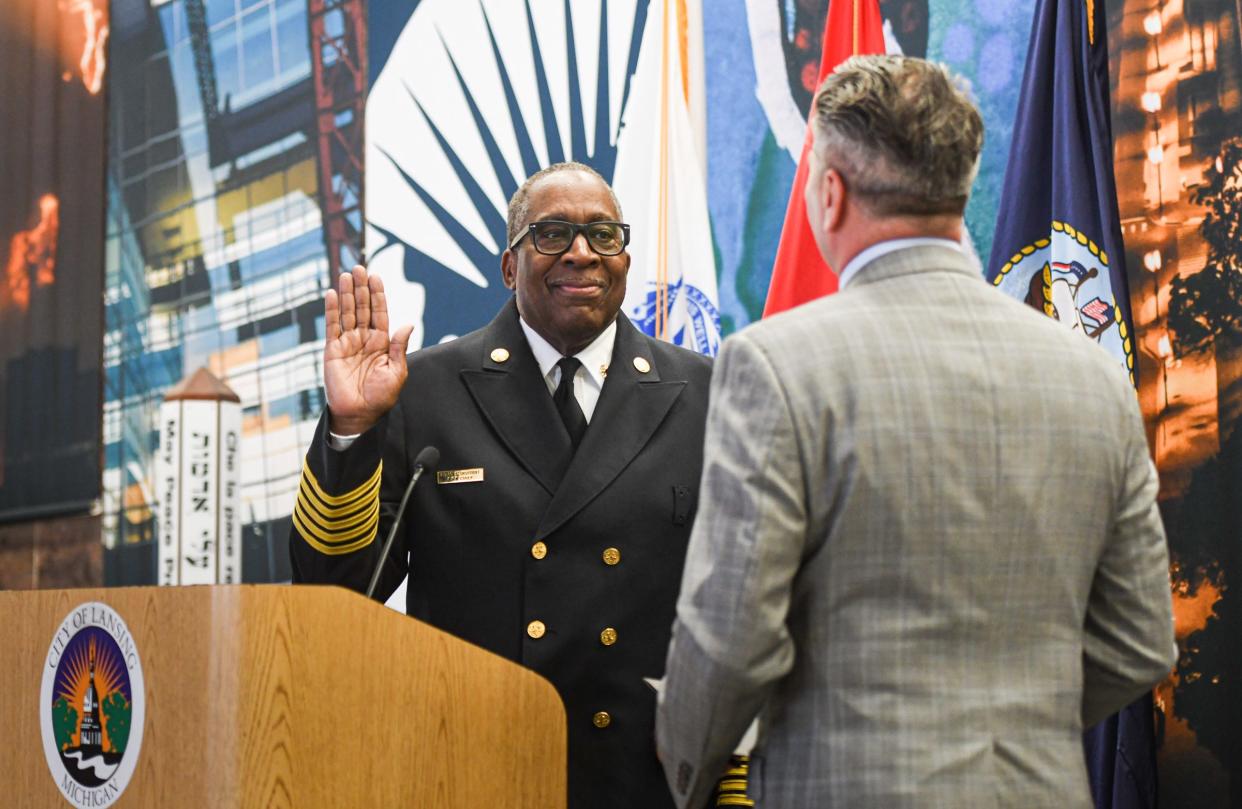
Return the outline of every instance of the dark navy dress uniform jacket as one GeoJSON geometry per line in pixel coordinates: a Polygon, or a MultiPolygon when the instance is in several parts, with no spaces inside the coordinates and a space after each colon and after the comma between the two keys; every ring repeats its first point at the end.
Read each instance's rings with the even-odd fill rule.
{"type": "MultiPolygon", "coordinates": [[[[673,806],[654,748],[655,694],[642,678],[662,676],[700,477],[711,360],[645,336],[620,314],[613,356],[589,428],[575,453],[523,333],[512,299],[489,326],[451,342],[416,352],[408,357],[409,376],[395,409],[344,452],[326,446],[326,413],[310,448],[291,539],[294,582],[337,583],[364,591],[418,452],[429,444],[440,449],[439,471],[483,470],[459,475],[468,482],[438,483],[436,474],[426,474],[412,496],[397,543],[408,552],[408,613],[542,674],[559,690],[567,712],[569,803],[570,809],[659,809],[673,806]],[[344,540],[309,524],[307,475],[344,510],[353,492],[361,505],[344,540]],[[374,509],[374,477],[382,456],[377,540],[368,541],[367,490],[374,509]]],[[[385,566],[377,592],[386,598],[407,574],[406,554],[395,549],[385,566]]]]}

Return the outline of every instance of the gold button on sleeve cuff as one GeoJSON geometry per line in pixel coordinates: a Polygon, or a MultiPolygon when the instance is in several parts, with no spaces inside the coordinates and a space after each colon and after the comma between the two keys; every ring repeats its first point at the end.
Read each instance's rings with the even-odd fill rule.
{"type": "Polygon", "coordinates": [[[613,646],[617,641],[618,635],[616,630],[610,626],[600,632],[600,641],[605,646],[613,646]]]}
{"type": "Polygon", "coordinates": [[[603,560],[606,565],[613,566],[617,565],[620,561],[621,557],[620,552],[617,548],[609,547],[604,550],[602,556],[603,560]]]}
{"type": "Polygon", "coordinates": [[[599,711],[594,714],[592,720],[595,727],[600,729],[607,728],[611,723],[611,717],[609,713],[605,711],[599,711]]]}
{"type": "Polygon", "coordinates": [[[527,629],[527,635],[533,639],[538,639],[543,637],[546,631],[546,626],[541,620],[534,620],[529,623],[527,629]]]}

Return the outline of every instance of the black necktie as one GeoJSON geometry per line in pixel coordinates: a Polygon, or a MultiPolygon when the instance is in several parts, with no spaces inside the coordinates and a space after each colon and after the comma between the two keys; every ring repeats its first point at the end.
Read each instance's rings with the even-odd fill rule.
{"type": "Polygon", "coordinates": [[[581,363],[577,358],[562,358],[557,365],[561,372],[560,382],[553,396],[557,408],[575,449],[577,448],[587,428],[587,422],[583,412],[574,394],[574,380],[577,370],[581,367],[581,363]]]}

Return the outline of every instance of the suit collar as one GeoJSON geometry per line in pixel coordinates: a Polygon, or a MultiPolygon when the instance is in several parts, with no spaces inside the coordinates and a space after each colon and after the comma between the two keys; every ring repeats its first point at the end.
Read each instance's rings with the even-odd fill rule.
{"type": "Polygon", "coordinates": [[[945,247],[951,249],[961,249],[959,244],[948,239],[927,237],[891,239],[873,244],[861,251],[839,272],[839,287],[844,288],[857,273],[861,269],[885,255],[909,248],[934,246],[945,247]]]}
{"type": "Polygon", "coordinates": [[[982,272],[972,259],[957,247],[928,244],[905,247],[883,254],[859,268],[850,281],[848,289],[878,282],[887,279],[919,272],[942,271],[982,278],[982,272]]]}

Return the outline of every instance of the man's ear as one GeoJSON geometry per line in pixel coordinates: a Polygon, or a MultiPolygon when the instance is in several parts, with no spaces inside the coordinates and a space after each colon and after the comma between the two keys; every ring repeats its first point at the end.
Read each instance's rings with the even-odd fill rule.
{"type": "Polygon", "coordinates": [[[845,210],[849,191],[841,174],[835,168],[829,168],[825,173],[820,188],[824,210],[824,225],[826,230],[831,231],[839,230],[844,221],[845,210]]]}
{"type": "Polygon", "coordinates": [[[507,249],[502,253],[501,260],[501,269],[503,282],[506,288],[513,290],[516,288],[516,278],[517,272],[516,261],[516,257],[511,249],[507,249]]]}

